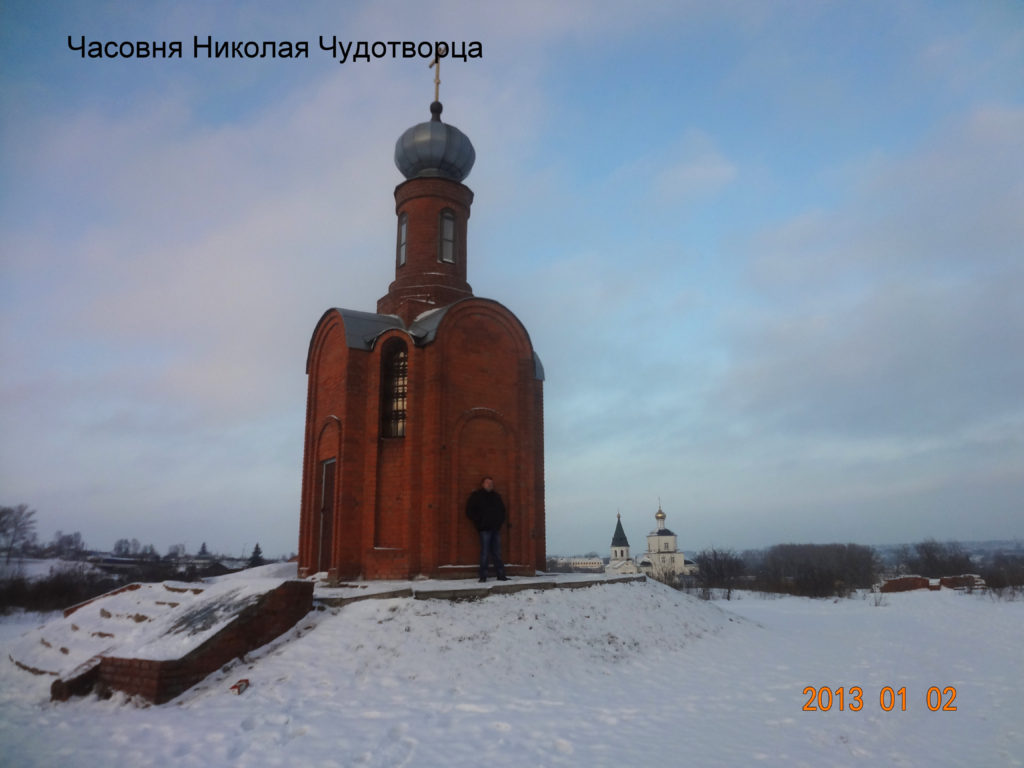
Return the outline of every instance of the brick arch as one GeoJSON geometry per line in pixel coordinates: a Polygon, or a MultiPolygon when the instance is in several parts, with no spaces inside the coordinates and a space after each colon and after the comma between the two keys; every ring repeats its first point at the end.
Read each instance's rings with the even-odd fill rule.
{"type": "Polygon", "coordinates": [[[325,450],[329,450],[331,455],[337,455],[340,453],[341,443],[342,421],[336,416],[331,415],[324,419],[318,432],[316,441],[317,447],[315,454],[318,460],[322,459],[326,457],[325,450]]]}
{"type": "MultiPolygon", "coordinates": [[[[323,390],[344,388],[344,373],[330,388],[323,382],[318,372],[325,369],[344,372],[347,356],[342,315],[332,308],[323,314],[311,337],[307,357],[308,384],[302,496],[299,538],[300,567],[311,573],[320,565],[321,542],[320,507],[318,496],[321,480],[320,463],[328,449],[340,460],[342,440],[340,420],[337,415],[343,415],[343,404],[335,401],[334,393],[323,390]],[[314,404],[326,400],[331,404],[317,413],[314,404]],[[338,414],[332,419],[324,417],[331,413],[338,414]]],[[[329,552],[335,551],[333,541],[323,542],[329,552]]],[[[337,493],[339,482],[335,486],[335,519],[337,508],[337,493]]],[[[332,534],[338,530],[333,518],[331,524],[332,534]]]]}
{"type": "Polygon", "coordinates": [[[449,424],[452,418],[472,407],[492,408],[515,422],[523,407],[521,400],[533,377],[533,353],[529,339],[514,315],[495,302],[467,299],[450,308],[439,325],[435,343],[439,365],[446,388],[449,424]]]}
{"type": "Polygon", "coordinates": [[[499,302],[489,299],[475,297],[457,302],[446,309],[437,331],[437,336],[442,339],[451,333],[451,328],[459,325],[474,317],[484,318],[499,325],[509,339],[513,339],[516,357],[532,360],[534,351],[531,339],[526,329],[516,315],[499,302]]]}
{"type": "Polygon", "coordinates": [[[324,312],[317,324],[311,336],[307,353],[306,370],[307,375],[311,373],[318,364],[325,345],[332,331],[343,328],[344,324],[340,312],[332,308],[324,312]]]}
{"type": "MultiPolygon", "coordinates": [[[[482,477],[489,475],[493,477],[497,488],[511,511],[519,503],[513,491],[516,474],[517,438],[514,429],[499,412],[485,408],[474,408],[461,415],[453,430],[456,452],[451,481],[457,512],[451,538],[454,543],[454,563],[471,564],[477,561],[479,553],[479,542],[474,526],[465,516],[465,503],[469,494],[479,486],[482,477]]],[[[508,557],[511,537],[504,535],[503,540],[503,557],[508,557]]]]}
{"type": "Polygon", "coordinates": [[[316,437],[311,459],[310,502],[307,506],[307,540],[306,552],[313,571],[326,570],[335,566],[337,559],[337,541],[339,530],[339,508],[343,435],[341,420],[336,416],[328,416],[322,423],[316,437]]]}

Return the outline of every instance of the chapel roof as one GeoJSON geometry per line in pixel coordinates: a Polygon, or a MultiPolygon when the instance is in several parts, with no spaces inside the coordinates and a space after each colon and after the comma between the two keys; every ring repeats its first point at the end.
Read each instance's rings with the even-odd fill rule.
{"type": "MultiPolygon", "coordinates": [[[[416,346],[426,346],[435,340],[439,327],[447,312],[462,301],[488,301],[503,307],[499,302],[479,297],[467,297],[451,304],[424,312],[414,318],[412,323],[407,327],[399,316],[390,314],[382,314],[342,308],[334,308],[326,311],[314,331],[307,357],[306,369],[308,374],[313,350],[312,345],[320,326],[333,311],[341,315],[345,331],[346,345],[350,348],[368,351],[373,348],[378,337],[390,330],[401,330],[409,335],[416,346]]],[[[543,365],[535,350],[533,356],[535,379],[543,381],[545,377],[543,365]]]]}

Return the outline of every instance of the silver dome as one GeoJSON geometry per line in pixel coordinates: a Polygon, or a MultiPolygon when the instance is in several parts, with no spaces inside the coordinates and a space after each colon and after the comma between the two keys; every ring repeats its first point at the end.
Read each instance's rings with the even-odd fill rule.
{"type": "Polygon", "coordinates": [[[431,104],[432,120],[412,126],[403,133],[396,143],[394,156],[395,164],[406,179],[429,177],[445,178],[460,182],[468,175],[475,161],[475,151],[468,137],[455,127],[440,121],[441,103],[436,101],[431,104]]]}

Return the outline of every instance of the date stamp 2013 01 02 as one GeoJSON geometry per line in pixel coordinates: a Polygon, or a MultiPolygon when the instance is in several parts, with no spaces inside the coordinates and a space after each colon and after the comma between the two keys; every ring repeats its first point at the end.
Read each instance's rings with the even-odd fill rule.
{"type": "MultiPolygon", "coordinates": [[[[862,687],[856,686],[832,688],[825,686],[808,686],[803,689],[803,695],[808,697],[802,708],[803,711],[829,711],[835,708],[841,711],[861,711],[864,707],[864,693],[862,687]]],[[[956,702],[957,692],[955,686],[930,686],[925,696],[925,705],[929,711],[957,711],[956,702]]],[[[886,712],[907,710],[907,690],[905,686],[895,689],[889,685],[880,689],[878,696],[879,707],[886,712]]]]}

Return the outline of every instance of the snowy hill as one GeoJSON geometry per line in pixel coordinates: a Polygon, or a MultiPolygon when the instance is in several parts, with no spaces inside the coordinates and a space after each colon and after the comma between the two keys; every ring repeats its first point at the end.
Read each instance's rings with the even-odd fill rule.
{"type": "MultiPolygon", "coordinates": [[[[308,765],[361,766],[762,765],[1024,765],[1024,737],[1017,688],[1024,677],[1024,655],[1019,652],[1024,605],[946,591],[889,595],[877,606],[873,598],[833,601],[745,596],[729,603],[705,603],[652,582],[496,595],[470,603],[406,598],[369,600],[310,614],[290,633],[202,682],[166,706],[142,708],[118,696],[108,702],[92,697],[61,704],[48,703],[48,679],[32,676],[7,663],[0,671],[0,762],[13,765],[94,764],[238,766],[308,765]],[[861,710],[805,711],[805,686],[861,686],[861,710]],[[926,692],[932,687],[956,689],[955,711],[929,711],[926,692]],[[878,695],[887,686],[906,689],[906,711],[883,711],[878,695]],[[229,690],[242,677],[252,685],[240,696],[229,690]]],[[[26,625],[0,623],[0,643],[7,649],[26,625]]]]}

